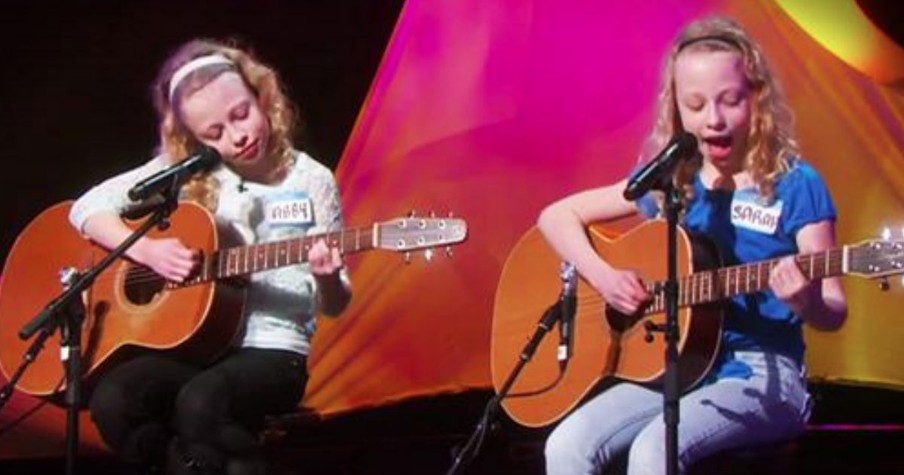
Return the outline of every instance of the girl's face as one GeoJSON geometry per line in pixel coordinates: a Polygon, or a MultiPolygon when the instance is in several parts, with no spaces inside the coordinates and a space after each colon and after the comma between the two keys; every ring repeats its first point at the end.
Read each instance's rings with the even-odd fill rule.
{"type": "Polygon", "coordinates": [[[745,75],[742,57],[739,53],[727,51],[700,51],[691,50],[682,52],[676,57],[674,75],[676,100],[683,128],[698,137],[699,149],[704,159],[723,172],[736,173],[743,169],[751,116],[751,90],[745,75]]]}
{"type": "Polygon", "coordinates": [[[265,176],[273,162],[265,159],[270,133],[269,122],[260,107],[256,97],[236,72],[225,72],[206,85],[183,98],[181,105],[181,116],[185,125],[202,144],[213,147],[219,151],[223,158],[238,174],[246,176],[265,176]]]}

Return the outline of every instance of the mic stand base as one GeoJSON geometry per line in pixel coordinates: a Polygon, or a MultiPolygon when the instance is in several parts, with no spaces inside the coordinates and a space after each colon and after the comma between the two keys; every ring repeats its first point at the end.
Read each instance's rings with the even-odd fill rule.
{"type": "Polygon", "coordinates": [[[487,430],[498,411],[502,401],[509,393],[514,383],[526,364],[531,360],[542,340],[557,321],[561,321],[561,308],[558,302],[547,309],[541,318],[534,333],[520,354],[518,362],[506,379],[502,387],[493,398],[488,401],[480,420],[471,436],[462,448],[458,450],[453,464],[445,475],[454,475],[460,473],[464,463],[470,463],[476,456],[485,438],[487,430]]]}
{"type": "Polygon", "coordinates": [[[164,201],[153,215],[120,244],[84,274],[68,268],[63,280],[64,291],[52,301],[34,318],[20,330],[19,337],[25,341],[40,330],[41,334],[29,348],[22,366],[17,371],[14,379],[18,380],[28,365],[33,361],[48,336],[60,327],[62,357],[65,363],[65,378],[66,386],[65,401],[67,408],[66,447],[66,475],[74,475],[79,442],[79,413],[81,406],[82,355],[81,350],[82,326],[86,312],[82,294],[94,283],[95,279],[139,239],[145,235],[154,227],[165,229],[169,224],[168,218],[178,205],[178,190],[175,186],[164,196],[164,201]]]}

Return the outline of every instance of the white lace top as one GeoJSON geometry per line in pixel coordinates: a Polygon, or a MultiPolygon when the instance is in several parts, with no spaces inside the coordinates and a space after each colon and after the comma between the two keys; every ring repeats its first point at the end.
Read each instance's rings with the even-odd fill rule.
{"type": "MultiPolygon", "coordinates": [[[[340,230],[343,226],[339,191],[331,171],[304,152],[297,152],[293,167],[282,183],[274,186],[245,181],[225,166],[220,166],[211,173],[220,181],[219,201],[215,215],[220,226],[230,226],[246,244],[268,242],[340,230]]],[[[305,263],[251,274],[245,309],[246,328],[237,344],[246,347],[283,349],[308,354],[312,337],[315,331],[318,305],[316,282],[305,263]]],[[[127,191],[141,179],[168,166],[164,157],[158,156],[141,166],[109,179],[91,189],[76,201],[71,211],[70,222],[81,232],[88,217],[100,211],[124,212],[136,204],[127,198],[127,191]]],[[[348,277],[344,269],[341,276],[344,284],[349,285],[348,277]]]]}

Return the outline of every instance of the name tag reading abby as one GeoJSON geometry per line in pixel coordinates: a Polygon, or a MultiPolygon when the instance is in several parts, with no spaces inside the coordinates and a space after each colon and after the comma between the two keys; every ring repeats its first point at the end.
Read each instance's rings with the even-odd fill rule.
{"type": "Polygon", "coordinates": [[[733,225],[740,227],[767,234],[773,234],[777,228],[782,209],[783,202],[779,200],[768,206],[759,203],[754,197],[741,195],[736,194],[731,205],[731,221],[733,225]]]}
{"type": "Polygon", "coordinates": [[[314,224],[314,214],[311,198],[305,195],[296,195],[282,195],[266,201],[264,208],[266,219],[271,225],[280,226],[306,227],[314,224]]]}

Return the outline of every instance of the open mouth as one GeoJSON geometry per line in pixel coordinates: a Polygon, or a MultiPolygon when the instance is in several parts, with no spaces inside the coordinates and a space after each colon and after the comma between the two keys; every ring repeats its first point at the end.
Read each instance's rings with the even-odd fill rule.
{"type": "Polygon", "coordinates": [[[703,142],[709,155],[713,157],[722,157],[726,156],[731,152],[732,140],[731,136],[719,136],[717,137],[707,137],[703,139],[703,142]]]}

